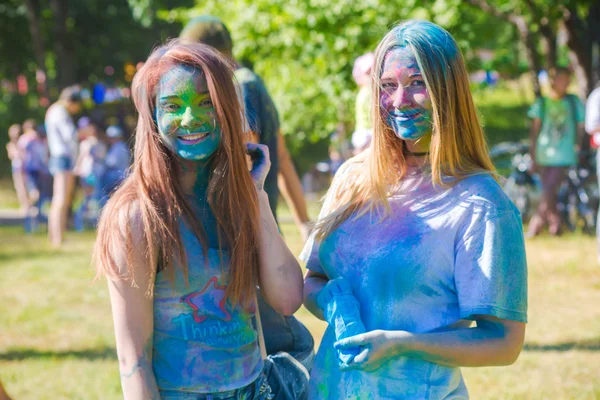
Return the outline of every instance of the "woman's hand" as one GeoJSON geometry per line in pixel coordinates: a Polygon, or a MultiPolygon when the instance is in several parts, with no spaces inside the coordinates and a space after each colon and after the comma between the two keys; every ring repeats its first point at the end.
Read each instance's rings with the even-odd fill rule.
{"type": "Polygon", "coordinates": [[[338,350],[360,347],[360,352],[346,365],[340,365],[340,369],[344,371],[357,369],[369,372],[375,371],[388,361],[398,355],[398,347],[402,340],[402,338],[409,337],[410,333],[402,331],[395,331],[375,330],[366,333],[357,335],[334,343],[334,347],[338,350]]]}
{"type": "Polygon", "coordinates": [[[377,330],[354,336],[340,341],[334,344],[335,349],[357,347],[361,347],[360,351],[350,363],[342,368],[343,370],[354,369],[369,371],[375,370],[388,361],[401,356],[413,358],[450,367],[465,367],[498,366],[510,365],[516,361],[521,351],[525,334],[525,323],[511,320],[506,320],[491,316],[475,314],[474,318],[476,322],[476,327],[466,327],[460,321],[447,327],[424,333],[412,333],[405,331],[391,331],[377,330]]]}
{"type": "Polygon", "coordinates": [[[250,143],[246,143],[247,149],[252,161],[252,168],[250,172],[253,179],[258,190],[263,190],[265,180],[270,169],[271,165],[268,147],[265,145],[250,143]]]}

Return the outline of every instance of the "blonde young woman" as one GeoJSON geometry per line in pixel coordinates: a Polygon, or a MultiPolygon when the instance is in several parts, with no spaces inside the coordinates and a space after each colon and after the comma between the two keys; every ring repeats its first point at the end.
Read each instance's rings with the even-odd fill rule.
{"type": "Polygon", "coordinates": [[[347,162],[339,172],[328,194],[314,234],[301,255],[307,262],[304,292],[306,308],[330,324],[321,343],[311,374],[310,399],[466,399],[468,394],[459,368],[511,364],[518,358],[524,338],[527,305],[526,264],[522,228],[518,212],[497,184],[471,94],[464,62],[453,38],[439,26],[426,21],[408,21],[392,29],[378,46],[375,57],[373,95],[374,142],[370,150],[347,162]],[[361,321],[354,322],[353,303],[361,321]]]}
{"type": "Polygon", "coordinates": [[[302,280],[300,268],[278,232],[263,186],[269,167],[268,152],[261,146],[244,144],[242,112],[234,85],[231,65],[208,46],[173,42],[154,51],[135,77],[132,90],[134,102],[139,114],[132,172],[107,204],[100,221],[96,251],[99,273],[108,276],[123,390],[126,399],[265,399],[271,396],[252,323],[256,286],[260,286],[262,295],[280,313],[290,315],[298,309],[302,300],[302,280]],[[253,167],[248,171],[247,151],[253,156],[253,167]]]}

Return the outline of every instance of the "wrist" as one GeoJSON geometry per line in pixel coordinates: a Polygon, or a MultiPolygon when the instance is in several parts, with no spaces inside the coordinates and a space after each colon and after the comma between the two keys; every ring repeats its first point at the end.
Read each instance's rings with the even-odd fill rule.
{"type": "Polygon", "coordinates": [[[416,345],[415,336],[411,333],[404,331],[386,331],[386,336],[388,340],[391,345],[391,350],[393,354],[399,356],[404,355],[411,352],[415,350],[417,346],[416,345]]]}
{"type": "Polygon", "coordinates": [[[267,194],[263,187],[256,186],[256,190],[259,202],[260,203],[266,202],[269,203],[268,195],[267,194]]]}

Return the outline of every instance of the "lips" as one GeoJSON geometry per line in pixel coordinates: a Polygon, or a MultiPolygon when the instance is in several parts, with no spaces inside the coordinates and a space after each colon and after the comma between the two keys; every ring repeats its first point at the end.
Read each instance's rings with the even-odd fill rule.
{"type": "Polygon", "coordinates": [[[412,113],[391,113],[391,116],[395,119],[402,121],[404,121],[413,120],[421,116],[421,112],[414,112],[412,113]]]}
{"type": "Polygon", "coordinates": [[[198,143],[204,139],[208,136],[210,132],[202,132],[198,133],[182,135],[177,135],[178,140],[184,144],[194,144],[198,143]]]}

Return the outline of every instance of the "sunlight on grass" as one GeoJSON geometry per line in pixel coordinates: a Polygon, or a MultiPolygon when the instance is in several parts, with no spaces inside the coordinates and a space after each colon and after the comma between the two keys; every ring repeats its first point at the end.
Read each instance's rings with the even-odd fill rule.
{"type": "MultiPolygon", "coordinates": [[[[43,234],[26,236],[19,227],[1,227],[0,233],[0,377],[15,399],[117,399],[121,398],[109,300],[104,282],[92,282],[95,273],[90,264],[94,233],[68,234],[65,249],[58,251],[50,249],[43,234]]],[[[600,276],[596,259],[594,238],[573,235],[559,238],[543,236],[527,243],[529,270],[529,320],[525,348],[518,362],[511,367],[467,369],[463,372],[473,399],[595,399],[600,397],[600,313],[600,276]]],[[[326,326],[303,308],[296,314],[312,331],[318,344],[326,326]]],[[[291,249],[297,255],[303,246],[293,223],[283,223],[282,230],[291,249]]]]}

